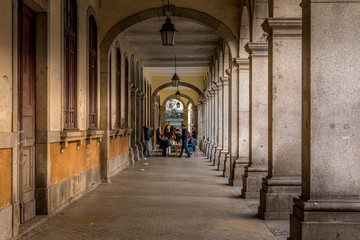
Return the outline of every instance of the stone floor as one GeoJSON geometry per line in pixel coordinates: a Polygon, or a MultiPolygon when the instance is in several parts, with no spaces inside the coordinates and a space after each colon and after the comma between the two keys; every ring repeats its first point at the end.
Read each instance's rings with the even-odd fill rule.
{"type": "Polygon", "coordinates": [[[224,178],[211,166],[209,161],[203,157],[193,158],[172,158],[152,157],[145,161],[138,162],[124,170],[114,177],[110,184],[102,184],[94,190],[72,204],[62,212],[51,217],[44,223],[20,239],[122,239],[189,239],[193,240],[206,239],[277,240],[276,231],[271,231],[265,223],[257,218],[253,211],[245,200],[239,198],[234,188],[227,186],[224,178]]]}

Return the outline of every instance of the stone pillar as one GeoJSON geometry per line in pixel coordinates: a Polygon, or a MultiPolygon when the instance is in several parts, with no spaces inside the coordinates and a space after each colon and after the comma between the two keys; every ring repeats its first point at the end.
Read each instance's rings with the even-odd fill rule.
{"type": "Polygon", "coordinates": [[[249,58],[238,58],[237,62],[239,69],[239,130],[238,128],[239,134],[238,146],[239,152],[239,156],[234,162],[229,181],[230,185],[242,186],[245,167],[249,164],[249,133],[250,129],[249,124],[250,120],[249,119],[249,58]]]}
{"type": "Polygon", "coordinates": [[[142,118],[141,111],[141,106],[142,104],[141,99],[141,95],[142,95],[141,91],[137,91],[136,94],[136,132],[136,144],[138,151],[138,159],[136,160],[140,160],[142,157],[141,137],[141,132],[142,128],[141,123],[141,116],[142,118]]]}
{"type": "Polygon", "coordinates": [[[262,182],[262,178],[266,176],[268,169],[268,90],[268,43],[248,43],[245,47],[247,52],[250,54],[250,86],[249,84],[250,93],[249,97],[250,101],[250,148],[249,165],[245,167],[242,194],[244,198],[258,199],[259,198],[262,182]]]}
{"type": "Polygon", "coordinates": [[[211,162],[211,156],[212,150],[214,143],[214,127],[215,129],[214,121],[214,117],[215,103],[214,98],[215,100],[215,92],[213,89],[210,91],[209,110],[209,131],[209,144],[207,154],[207,158],[209,158],[211,162]]]}
{"type": "Polygon", "coordinates": [[[134,161],[138,161],[139,159],[139,152],[137,144],[136,145],[137,139],[137,135],[139,130],[137,124],[137,110],[136,112],[137,106],[137,98],[136,96],[139,88],[133,87],[131,89],[131,112],[130,125],[132,129],[131,138],[131,146],[133,150],[133,156],[134,161]]]}
{"type": "Polygon", "coordinates": [[[223,89],[221,81],[219,81],[218,84],[218,122],[217,127],[218,131],[217,140],[218,145],[215,152],[214,165],[218,166],[217,167],[218,170],[219,168],[219,161],[222,149],[223,141],[223,137],[222,139],[223,133],[223,123],[222,125],[223,119],[223,113],[224,115],[223,108],[223,89]]]}
{"type": "MultiPolygon", "coordinates": [[[[199,122],[198,124],[199,120],[199,110],[200,106],[198,104],[197,106],[193,106],[193,125],[196,130],[198,133],[199,136],[199,128],[198,130],[199,122]]],[[[190,131],[193,129],[189,129],[190,131]]]]}
{"type": "Polygon", "coordinates": [[[229,178],[230,185],[232,181],[230,174],[233,168],[235,160],[238,158],[238,152],[239,130],[238,132],[239,126],[239,70],[236,62],[236,58],[230,63],[231,73],[229,96],[230,101],[229,106],[229,152],[226,156],[224,167],[224,176],[229,178]]]}
{"type": "Polygon", "coordinates": [[[166,124],[165,111],[166,113],[166,108],[165,104],[166,104],[165,102],[163,106],[162,104],[160,107],[160,116],[161,128],[162,133],[166,124]]]}
{"type": "Polygon", "coordinates": [[[186,128],[189,130],[188,121],[189,110],[184,106],[183,113],[183,123],[184,123],[186,128]]]}
{"type": "Polygon", "coordinates": [[[360,166],[359,162],[360,150],[360,120],[359,101],[360,83],[359,79],[360,53],[359,43],[360,35],[359,27],[360,9],[360,1],[317,1],[307,0],[302,3],[303,24],[302,33],[302,152],[302,192],[299,198],[294,199],[293,213],[290,218],[290,240],[319,239],[359,239],[360,233],[360,166]]]}
{"type": "MultiPolygon", "coordinates": [[[[140,97],[140,104],[141,102],[140,109],[140,121],[139,126],[140,130],[139,131],[140,135],[139,142],[140,142],[141,156],[142,156],[144,145],[144,135],[143,126],[146,125],[146,118],[145,109],[146,99],[145,94],[143,91],[140,97]]],[[[149,127],[148,125],[147,127],[149,127]]]]}
{"type": "Polygon", "coordinates": [[[220,79],[222,83],[222,149],[219,156],[218,166],[218,170],[223,171],[225,170],[225,166],[224,166],[226,155],[229,151],[229,77],[221,77],[220,79]]]}
{"type": "Polygon", "coordinates": [[[215,167],[215,159],[216,150],[219,144],[218,139],[218,129],[219,123],[218,125],[219,115],[219,104],[218,106],[219,100],[219,89],[216,87],[213,88],[214,94],[214,105],[213,110],[214,108],[213,117],[213,123],[214,121],[213,128],[213,143],[210,160],[215,167]]]}
{"type": "Polygon", "coordinates": [[[269,155],[268,176],[263,179],[262,188],[260,195],[259,217],[263,219],[288,219],[292,211],[293,202],[293,198],[299,195],[301,191],[301,85],[301,50],[302,36],[301,31],[302,19],[292,19],[270,18],[263,25],[264,30],[268,33],[269,47],[269,90],[269,107],[269,155]]]}

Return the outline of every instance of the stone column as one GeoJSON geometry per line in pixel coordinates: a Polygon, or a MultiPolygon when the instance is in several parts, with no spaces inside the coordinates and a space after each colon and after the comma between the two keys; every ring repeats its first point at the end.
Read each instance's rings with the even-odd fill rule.
{"type": "Polygon", "coordinates": [[[136,94],[136,143],[138,151],[138,160],[142,158],[142,154],[141,137],[141,129],[142,131],[141,120],[142,117],[141,112],[141,107],[142,103],[141,98],[142,93],[143,92],[139,91],[136,94]]]}
{"type": "Polygon", "coordinates": [[[166,107],[165,105],[161,105],[160,108],[160,115],[161,129],[162,133],[164,129],[164,128],[166,124],[165,111],[166,113],[166,107]]]}
{"type": "Polygon", "coordinates": [[[249,164],[249,121],[250,123],[249,116],[249,58],[238,58],[237,62],[239,69],[239,130],[238,128],[239,134],[238,146],[239,150],[239,156],[234,162],[229,181],[230,185],[242,186],[245,167],[249,164]]]}
{"type": "Polygon", "coordinates": [[[302,192],[299,198],[294,199],[293,213],[290,218],[290,240],[319,239],[359,239],[360,233],[360,165],[359,161],[360,151],[360,118],[359,103],[360,83],[359,79],[360,53],[359,43],[360,35],[359,27],[360,9],[360,1],[317,1],[307,0],[302,3],[303,24],[302,49],[302,179],[302,192]]]}
{"type": "Polygon", "coordinates": [[[214,108],[213,117],[213,123],[214,121],[213,128],[213,143],[210,160],[215,167],[215,159],[216,150],[218,146],[218,128],[219,110],[219,104],[218,106],[219,100],[219,89],[216,87],[213,88],[214,94],[214,105],[213,110],[214,108]]]}
{"type": "Polygon", "coordinates": [[[245,167],[242,194],[244,198],[258,199],[260,194],[259,192],[262,184],[262,178],[266,176],[268,169],[268,100],[268,43],[248,43],[245,47],[247,52],[250,54],[250,86],[249,84],[250,93],[249,97],[250,101],[250,148],[249,165],[245,167]]]}
{"type": "Polygon", "coordinates": [[[293,202],[293,198],[299,195],[301,191],[301,85],[301,49],[302,37],[301,33],[302,19],[292,19],[270,18],[263,25],[264,30],[268,33],[269,47],[269,136],[269,149],[268,176],[263,179],[262,188],[260,195],[259,217],[263,219],[288,219],[292,211],[293,202]]]}
{"type": "Polygon", "coordinates": [[[224,166],[226,155],[229,151],[229,99],[229,77],[221,77],[220,79],[222,83],[222,113],[223,111],[222,118],[222,149],[219,156],[218,166],[218,170],[223,171],[225,170],[225,166],[224,166]]]}
{"type": "Polygon", "coordinates": [[[139,159],[139,152],[137,144],[136,145],[137,139],[137,135],[139,130],[137,124],[137,110],[136,112],[137,106],[137,96],[138,88],[134,87],[132,87],[131,90],[131,112],[130,125],[132,129],[131,138],[131,146],[133,150],[133,157],[134,161],[138,161],[139,159]]]}
{"type": "MultiPolygon", "coordinates": [[[[194,106],[193,109],[193,125],[196,130],[198,133],[199,136],[199,123],[198,125],[199,119],[199,110],[200,106],[198,105],[196,106],[194,106]]],[[[193,129],[189,129],[190,131],[193,129]]]]}
{"type": "Polygon", "coordinates": [[[218,84],[218,122],[217,126],[218,132],[217,139],[218,145],[215,152],[215,156],[214,163],[217,167],[219,170],[219,161],[222,149],[223,141],[223,137],[222,139],[223,133],[223,123],[222,125],[223,119],[223,113],[224,115],[223,108],[223,89],[221,81],[219,81],[218,84]]]}
{"type": "Polygon", "coordinates": [[[215,91],[213,90],[210,91],[209,109],[209,130],[209,144],[207,154],[207,158],[209,158],[211,162],[210,156],[211,157],[212,150],[214,143],[214,109],[215,103],[214,105],[215,91]]]}
{"type": "Polygon", "coordinates": [[[189,111],[184,105],[183,114],[183,123],[184,123],[186,128],[189,130],[188,125],[188,119],[189,111]]]}
{"type": "Polygon", "coordinates": [[[142,127],[145,125],[146,125],[146,118],[145,109],[146,99],[145,94],[143,91],[140,97],[140,104],[141,102],[140,109],[140,121],[139,126],[140,130],[139,131],[140,135],[139,142],[140,142],[141,156],[142,156],[144,145],[144,132],[142,127]]]}
{"type": "Polygon", "coordinates": [[[229,152],[226,156],[224,167],[224,176],[229,178],[230,185],[232,181],[231,178],[230,173],[233,169],[234,163],[238,156],[238,152],[239,130],[238,132],[239,126],[239,70],[235,59],[230,63],[231,73],[229,96],[230,101],[229,106],[229,152]]]}

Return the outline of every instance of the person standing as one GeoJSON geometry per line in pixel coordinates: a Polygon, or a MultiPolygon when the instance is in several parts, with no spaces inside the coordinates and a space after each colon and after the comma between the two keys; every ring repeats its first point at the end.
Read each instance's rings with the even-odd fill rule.
{"type": "Polygon", "coordinates": [[[160,144],[160,127],[158,127],[156,131],[156,144],[160,144]]]}
{"type": "Polygon", "coordinates": [[[151,154],[149,146],[149,142],[152,136],[151,132],[150,132],[149,128],[148,128],[145,126],[143,126],[144,133],[144,137],[145,145],[143,153],[144,157],[146,157],[146,152],[148,157],[151,157],[151,154]]]}
{"type": "Polygon", "coordinates": [[[188,156],[186,157],[190,158],[191,154],[188,147],[188,139],[190,136],[190,134],[187,129],[186,129],[184,124],[182,124],[182,134],[181,138],[182,140],[182,144],[181,151],[179,157],[182,157],[184,149],[185,149],[188,156]]]}
{"type": "Polygon", "coordinates": [[[193,129],[192,127],[192,136],[195,141],[197,140],[197,132],[194,127],[193,129]]]}

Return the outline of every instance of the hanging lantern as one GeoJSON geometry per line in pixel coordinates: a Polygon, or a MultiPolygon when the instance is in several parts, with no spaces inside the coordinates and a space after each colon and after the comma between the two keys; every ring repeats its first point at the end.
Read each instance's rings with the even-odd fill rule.
{"type": "Polygon", "coordinates": [[[172,78],[172,86],[174,87],[178,87],[179,83],[179,78],[176,72],[176,54],[175,56],[175,72],[172,78]]]}
{"type": "Polygon", "coordinates": [[[180,108],[181,104],[180,106],[180,102],[177,102],[176,106],[178,107],[176,108],[180,108]]]}
{"type": "Polygon", "coordinates": [[[176,31],[174,25],[173,23],[172,25],[170,18],[169,19],[170,11],[169,4],[169,0],[168,1],[168,9],[166,22],[162,25],[162,27],[160,31],[161,33],[162,42],[164,46],[174,46],[175,36],[176,31]]]}
{"type": "Polygon", "coordinates": [[[181,99],[180,98],[180,93],[178,89],[177,92],[175,94],[177,100],[181,99]]]}
{"type": "Polygon", "coordinates": [[[170,18],[167,18],[165,23],[162,26],[161,31],[160,29],[161,35],[163,46],[174,46],[175,36],[176,30],[174,26],[174,24],[172,24],[170,18]]]}

